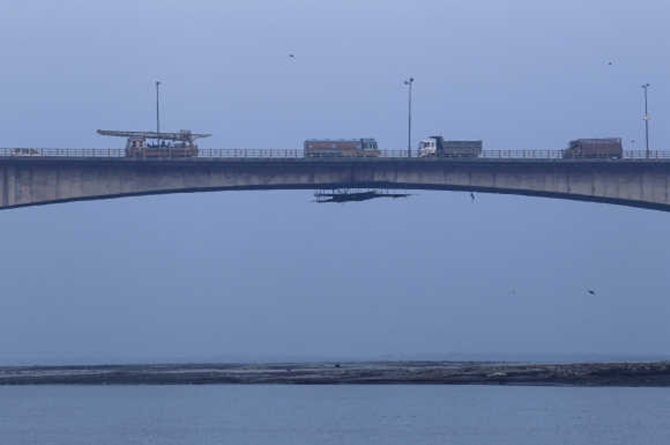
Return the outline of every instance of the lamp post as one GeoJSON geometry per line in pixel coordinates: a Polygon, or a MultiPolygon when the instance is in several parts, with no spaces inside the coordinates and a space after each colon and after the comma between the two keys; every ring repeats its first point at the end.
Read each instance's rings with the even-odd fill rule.
{"type": "Polygon", "coordinates": [[[411,138],[412,116],[412,86],[414,82],[414,78],[410,76],[410,78],[404,81],[404,85],[408,86],[408,134],[407,157],[411,157],[411,138]]]}
{"type": "Polygon", "coordinates": [[[649,123],[650,117],[648,113],[648,88],[650,87],[650,83],[646,83],[642,85],[644,92],[644,114],[643,119],[645,122],[645,147],[646,151],[645,151],[647,160],[650,156],[649,143],[649,123]]]}
{"type": "Polygon", "coordinates": [[[156,125],[157,133],[160,133],[160,118],[159,95],[159,91],[161,82],[156,80],[155,84],[156,90],[156,125]]]}

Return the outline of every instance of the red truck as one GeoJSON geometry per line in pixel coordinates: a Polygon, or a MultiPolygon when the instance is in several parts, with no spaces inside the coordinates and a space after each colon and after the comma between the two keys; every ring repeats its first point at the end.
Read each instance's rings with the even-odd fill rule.
{"type": "Polygon", "coordinates": [[[304,157],[378,157],[381,153],[378,147],[376,140],[372,138],[363,138],[359,139],[340,140],[320,139],[309,139],[304,142],[304,157]]]}

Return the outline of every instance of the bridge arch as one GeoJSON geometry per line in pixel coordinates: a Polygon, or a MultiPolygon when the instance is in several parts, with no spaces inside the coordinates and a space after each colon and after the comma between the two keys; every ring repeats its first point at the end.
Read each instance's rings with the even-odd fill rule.
{"type": "Polygon", "coordinates": [[[404,159],[400,158],[360,159],[326,159],[280,158],[155,160],[133,160],[121,158],[55,158],[0,158],[0,208],[12,208],[75,201],[161,194],[242,190],[304,190],[346,187],[421,190],[465,191],[532,196],[606,203],[666,211],[670,211],[670,160],[574,160],[496,159],[404,159]]]}

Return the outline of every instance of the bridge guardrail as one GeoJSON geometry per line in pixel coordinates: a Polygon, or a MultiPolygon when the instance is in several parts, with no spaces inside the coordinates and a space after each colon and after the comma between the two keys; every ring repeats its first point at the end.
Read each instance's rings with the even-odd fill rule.
{"type": "MultiPolygon", "coordinates": [[[[125,158],[125,150],[108,148],[31,148],[19,147],[17,148],[0,148],[0,157],[21,158],[93,158],[97,159],[106,158],[125,158]]],[[[266,159],[300,159],[305,157],[302,149],[228,149],[206,148],[199,149],[197,159],[218,159],[222,160],[251,158],[266,159]]],[[[563,160],[564,150],[484,150],[479,157],[485,159],[511,159],[563,160]]],[[[653,150],[648,153],[644,150],[628,150],[623,152],[623,159],[632,160],[670,160],[670,151],[653,150]]],[[[381,157],[385,159],[398,159],[407,158],[407,150],[385,150],[381,152],[381,157]]],[[[151,158],[151,160],[184,160],[184,158],[151,158]]],[[[428,161],[437,158],[419,158],[428,161]]],[[[413,159],[417,158],[416,153],[412,153],[413,159]]],[[[144,159],[130,158],[129,159],[140,161],[144,159]]],[[[609,159],[605,155],[603,159],[609,159]]],[[[377,159],[373,157],[365,159],[377,159]]]]}
{"type": "Polygon", "coordinates": [[[43,148],[22,147],[18,148],[0,148],[0,157],[25,158],[56,157],[81,158],[116,158],[125,156],[125,151],[121,149],[63,148],[43,148]]]}

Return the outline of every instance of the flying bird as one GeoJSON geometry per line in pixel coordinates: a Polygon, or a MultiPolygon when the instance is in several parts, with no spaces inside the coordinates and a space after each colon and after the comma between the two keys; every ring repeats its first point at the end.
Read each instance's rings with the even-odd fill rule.
{"type": "Polygon", "coordinates": [[[476,197],[475,198],[475,194],[471,192],[470,195],[472,202],[474,202],[476,197]]]}
{"type": "Polygon", "coordinates": [[[594,295],[597,293],[594,290],[590,289],[586,291],[589,293],[587,294],[594,295]]]}
{"type": "Polygon", "coordinates": [[[291,52],[288,56],[289,58],[294,59],[295,59],[295,55],[292,53],[291,52]]]}

